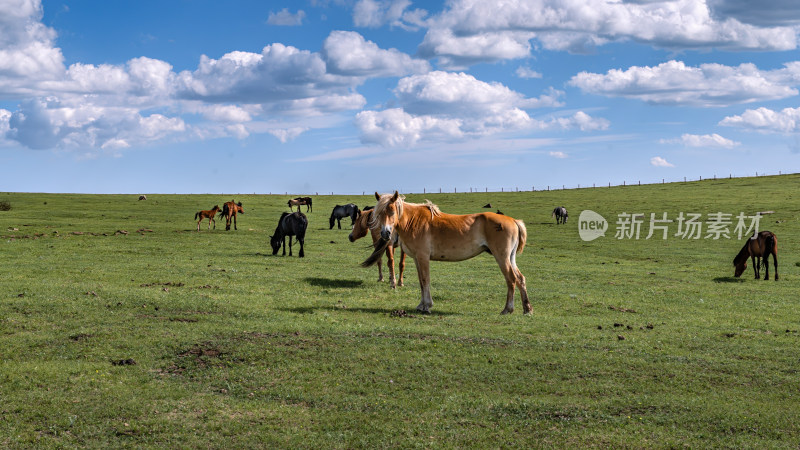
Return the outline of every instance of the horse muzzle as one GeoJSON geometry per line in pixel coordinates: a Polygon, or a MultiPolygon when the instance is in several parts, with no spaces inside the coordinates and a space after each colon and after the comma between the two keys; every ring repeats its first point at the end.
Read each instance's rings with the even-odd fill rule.
{"type": "Polygon", "coordinates": [[[386,241],[390,240],[393,230],[391,226],[383,226],[381,230],[381,239],[386,240],[386,241]]]}

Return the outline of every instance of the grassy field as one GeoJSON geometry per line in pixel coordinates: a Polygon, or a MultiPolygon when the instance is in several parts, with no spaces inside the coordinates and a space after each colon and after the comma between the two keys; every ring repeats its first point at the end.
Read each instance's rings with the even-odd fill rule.
{"type": "Polygon", "coordinates": [[[348,243],[349,229],[328,230],[328,216],[335,203],[374,204],[374,196],[315,196],[304,258],[271,256],[269,237],[286,205],[287,196],[236,195],[245,208],[236,230],[195,231],[194,212],[232,199],[231,195],[151,195],[139,202],[136,195],[0,194],[12,208],[0,214],[0,447],[292,447],[296,448],[457,447],[711,447],[798,448],[800,436],[800,175],[546,192],[408,195],[410,202],[428,198],[449,213],[479,212],[485,203],[527,223],[529,241],[517,264],[525,275],[535,311],[526,317],[518,300],[515,314],[501,316],[506,288],[495,261],[486,254],[462,263],[432,263],[433,314],[416,315],[419,291],[413,262],[409,261],[404,287],[394,290],[377,281],[377,269],[357,266],[369,253],[366,240],[348,243]],[[645,239],[650,214],[709,213],[771,212],[759,224],[778,236],[780,282],[754,280],[751,267],[740,280],[733,278],[732,260],[743,244],[739,239],[645,239]],[[596,210],[610,222],[607,236],[586,243],[578,237],[578,215],[584,209],[596,210]],[[614,239],[615,222],[622,213],[645,213],[641,239],[614,239]],[[557,227],[549,212],[561,204],[571,212],[569,224],[557,227]]]}

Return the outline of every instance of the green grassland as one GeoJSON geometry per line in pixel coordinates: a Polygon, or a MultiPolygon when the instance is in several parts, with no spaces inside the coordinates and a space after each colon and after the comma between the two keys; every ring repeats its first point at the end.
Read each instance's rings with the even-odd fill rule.
{"type": "Polygon", "coordinates": [[[306,243],[306,258],[272,256],[268,240],[289,197],[268,195],[151,195],[139,202],[136,195],[0,194],[12,209],[0,212],[0,447],[208,447],[212,448],[559,447],[798,447],[800,436],[800,175],[544,192],[407,195],[409,201],[431,200],[447,213],[481,212],[485,203],[527,223],[528,245],[518,258],[535,310],[525,316],[518,297],[516,313],[501,317],[506,287],[495,261],[485,254],[461,263],[432,263],[433,314],[416,314],[419,292],[414,265],[410,259],[404,286],[392,292],[387,283],[377,283],[377,269],[358,267],[370,252],[366,240],[348,243],[349,228],[328,230],[328,216],[335,203],[374,204],[373,196],[315,196],[306,243]],[[733,278],[732,260],[743,244],[739,239],[645,239],[649,223],[644,223],[640,239],[615,239],[614,230],[618,214],[656,213],[749,214],[773,210],[759,224],[778,236],[780,282],[755,280],[750,266],[740,280],[733,278]],[[194,212],[234,198],[244,204],[237,231],[195,229],[194,212]],[[578,215],[587,208],[602,214],[611,225],[605,237],[586,243],[578,236],[578,215]],[[567,225],[557,226],[549,213],[560,204],[572,213],[567,225]]]}

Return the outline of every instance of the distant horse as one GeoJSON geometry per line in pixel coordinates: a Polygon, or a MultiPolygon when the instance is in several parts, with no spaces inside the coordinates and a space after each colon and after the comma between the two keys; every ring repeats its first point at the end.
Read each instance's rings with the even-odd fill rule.
{"type": "Polygon", "coordinates": [[[241,201],[237,203],[232,200],[232,201],[224,203],[222,211],[219,213],[220,217],[225,217],[226,221],[226,231],[230,230],[231,222],[233,220],[234,229],[238,230],[236,221],[237,213],[244,214],[241,201]]]}
{"type": "Polygon", "coordinates": [[[147,199],[146,195],[140,195],[138,199],[139,201],[146,200],[147,200],[147,199]]]}
{"type": "MultiPolygon", "coordinates": [[[[399,265],[399,284],[395,278],[394,265],[394,254],[395,250],[399,245],[399,238],[395,232],[385,250],[387,258],[387,268],[388,266],[391,282],[391,288],[395,289],[397,285],[403,286],[403,281],[406,253],[401,249],[401,255],[399,265]]],[[[365,236],[369,230],[373,242],[373,246],[376,246],[380,240],[380,230],[374,229],[370,229],[369,225],[372,215],[369,210],[362,210],[359,214],[349,237],[350,243],[365,236]]],[[[383,281],[383,277],[381,261],[379,256],[377,263],[379,274],[379,282],[383,281]]]]}
{"type": "Polygon", "coordinates": [[[336,205],[333,209],[332,213],[329,219],[330,225],[330,229],[333,229],[334,223],[338,221],[338,228],[341,229],[341,219],[347,217],[351,217],[351,227],[354,226],[357,217],[360,211],[358,207],[354,203],[350,203],[345,205],[336,205]]]}
{"type": "Polygon", "coordinates": [[[557,224],[561,224],[566,223],[568,218],[568,214],[566,208],[562,206],[558,207],[556,207],[553,211],[551,217],[555,217],[557,221],[557,224]]]}
{"type": "Polygon", "coordinates": [[[211,210],[202,210],[196,213],[194,219],[198,220],[197,225],[197,231],[201,230],[200,229],[200,223],[205,219],[210,220],[208,225],[209,231],[212,221],[214,224],[214,230],[215,228],[215,216],[220,210],[219,206],[215,205],[211,210]]]}
{"type": "Polygon", "coordinates": [[[304,257],[304,241],[305,235],[308,225],[308,221],[305,215],[299,212],[295,212],[291,213],[283,212],[280,218],[274,234],[270,237],[270,241],[273,251],[272,255],[276,255],[283,244],[283,256],[286,256],[286,237],[289,236],[289,256],[292,256],[292,236],[295,236],[300,245],[299,257],[304,257]]]}
{"type": "Polygon", "coordinates": [[[312,197],[298,197],[288,201],[287,203],[290,209],[293,210],[293,207],[296,206],[298,207],[298,213],[300,210],[300,205],[307,205],[307,212],[312,211],[313,213],[312,201],[312,197]]]}
{"type": "Polygon", "coordinates": [[[775,280],[779,280],[777,257],[777,239],[773,232],[767,231],[762,231],[747,240],[742,248],[733,261],[735,268],[735,277],[740,277],[746,268],[748,258],[752,259],[756,279],[760,279],[760,268],[763,259],[763,265],[766,271],[764,280],[769,280],[769,269],[768,258],[770,254],[773,256],[775,271],[775,280]]]}
{"type": "Polygon", "coordinates": [[[429,202],[422,204],[407,203],[396,190],[394,194],[374,194],[378,200],[370,227],[381,231],[381,243],[361,266],[368,267],[376,262],[390,241],[394,231],[398,234],[403,250],[414,259],[421,288],[421,301],[416,310],[428,314],[433,303],[430,291],[430,261],[464,261],[484,252],[492,254],[505,278],[507,286],[507,298],[502,314],[513,313],[515,286],[520,290],[525,314],[533,311],[527,294],[525,278],[516,265],[516,254],[522,253],[527,239],[527,232],[523,221],[489,212],[464,215],[454,215],[441,213],[437,206],[429,202]]]}

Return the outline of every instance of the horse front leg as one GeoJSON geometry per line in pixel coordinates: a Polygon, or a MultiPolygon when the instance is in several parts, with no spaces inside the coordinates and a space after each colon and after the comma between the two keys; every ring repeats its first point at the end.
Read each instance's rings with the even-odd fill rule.
{"type": "Polygon", "coordinates": [[[423,255],[417,254],[414,259],[418,274],[421,292],[421,301],[416,309],[422,313],[429,314],[433,304],[430,292],[430,261],[428,255],[423,255]]]}
{"type": "Polygon", "coordinates": [[[401,253],[399,265],[399,277],[398,286],[404,286],[403,277],[404,279],[404,272],[406,261],[406,255],[401,246],[401,253]]]}
{"type": "Polygon", "coordinates": [[[298,239],[300,246],[299,257],[302,258],[304,257],[304,238],[302,239],[298,239]]]}
{"type": "Polygon", "coordinates": [[[237,230],[238,230],[237,223],[237,217],[235,214],[233,217],[234,229],[237,230]]]}
{"type": "Polygon", "coordinates": [[[284,235],[282,243],[282,256],[286,256],[286,238],[284,235]]]}
{"type": "Polygon", "coordinates": [[[390,281],[390,285],[392,289],[396,289],[396,280],[394,268],[394,247],[390,245],[386,248],[385,252],[387,257],[387,267],[389,271],[390,281]]]}

